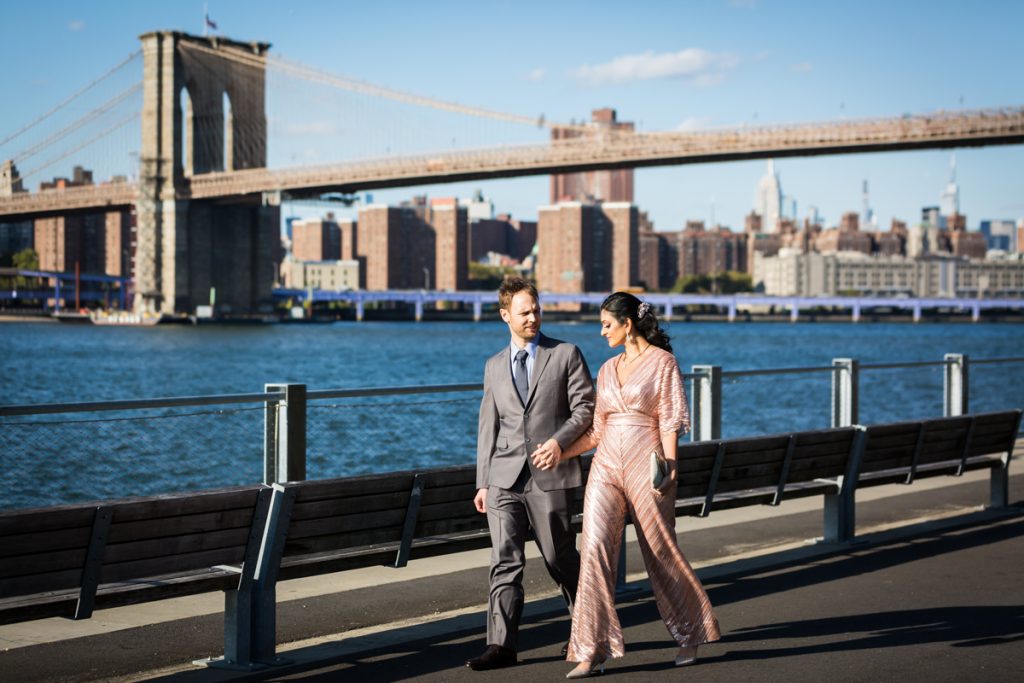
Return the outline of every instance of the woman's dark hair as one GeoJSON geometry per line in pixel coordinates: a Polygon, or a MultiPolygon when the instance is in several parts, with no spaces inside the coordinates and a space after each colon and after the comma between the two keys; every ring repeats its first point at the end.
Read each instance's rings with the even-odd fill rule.
{"type": "Polygon", "coordinates": [[[632,320],[634,329],[650,343],[671,353],[672,349],[669,337],[660,326],[653,306],[626,292],[615,292],[607,297],[601,305],[601,309],[611,314],[620,324],[624,324],[627,319],[632,320]]]}

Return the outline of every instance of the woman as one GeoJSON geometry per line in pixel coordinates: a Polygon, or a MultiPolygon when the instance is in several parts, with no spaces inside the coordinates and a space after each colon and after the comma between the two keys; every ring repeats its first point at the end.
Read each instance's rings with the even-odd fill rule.
{"type": "Polygon", "coordinates": [[[695,663],[697,646],[720,638],[718,625],[706,592],[677,545],[675,531],[676,452],[679,435],[689,430],[689,415],[681,375],[669,341],[650,305],[627,293],[617,292],[606,298],[601,307],[601,334],[612,348],[623,346],[623,352],[605,362],[598,373],[595,416],[592,429],[564,451],[563,458],[574,457],[597,446],[586,487],[581,548],[581,569],[566,660],[580,663],[566,678],[583,678],[603,670],[604,660],[625,655],[622,632],[615,608],[615,575],[627,509],[631,515],[658,609],[670,634],[679,646],[675,662],[676,666],[695,663]],[[651,451],[666,460],[668,473],[658,490],[652,486],[651,451]]]}

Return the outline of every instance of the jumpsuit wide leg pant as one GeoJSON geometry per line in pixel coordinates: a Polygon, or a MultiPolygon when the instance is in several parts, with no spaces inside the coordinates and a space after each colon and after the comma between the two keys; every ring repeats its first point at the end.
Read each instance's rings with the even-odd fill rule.
{"type": "Polygon", "coordinates": [[[650,454],[652,450],[661,451],[660,434],[650,424],[617,424],[610,420],[592,465],[585,491],[581,552],[581,567],[567,660],[581,662],[624,656],[624,641],[615,606],[615,584],[626,513],[632,516],[645,565],[659,612],[672,638],[681,646],[697,645],[720,639],[719,627],[707,593],[677,544],[674,509],[675,487],[658,496],[650,487],[650,454]]]}

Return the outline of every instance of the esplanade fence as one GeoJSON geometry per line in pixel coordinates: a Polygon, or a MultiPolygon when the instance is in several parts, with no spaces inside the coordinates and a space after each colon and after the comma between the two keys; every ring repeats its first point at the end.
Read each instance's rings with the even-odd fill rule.
{"type": "MultiPolygon", "coordinates": [[[[287,480],[315,479],[473,463],[481,384],[329,389],[311,389],[301,384],[268,384],[256,393],[112,401],[0,406],[0,464],[7,483],[0,509],[15,509],[287,480]]],[[[1022,407],[1024,399],[1024,357],[973,358],[953,352],[930,361],[862,363],[850,358],[835,358],[830,365],[743,370],[696,364],[684,374],[691,407],[693,429],[688,438],[698,440],[924,418],[1022,407]]]]}

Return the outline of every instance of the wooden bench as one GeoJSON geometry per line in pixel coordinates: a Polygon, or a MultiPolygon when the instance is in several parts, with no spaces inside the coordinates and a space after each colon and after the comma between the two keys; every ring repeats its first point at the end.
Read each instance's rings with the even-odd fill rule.
{"type": "MultiPolygon", "coordinates": [[[[258,486],[4,512],[0,513],[0,624],[54,616],[82,619],[90,617],[94,609],[146,602],[176,596],[225,590],[228,602],[250,595],[272,489],[258,486]]],[[[225,643],[228,651],[247,647],[248,636],[225,643]]]]}
{"type": "MultiPolygon", "coordinates": [[[[0,513],[0,624],[53,615],[88,617],[93,609],[217,589],[225,590],[225,664],[247,668],[276,659],[276,581],[369,566],[403,566],[407,560],[490,546],[486,521],[470,504],[476,489],[474,465],[311,481],[0,513]]],[[[714,510],[759,504],[777,505],[790,498],[824,495],[824,537],[827,542],[853,539],[856,487],[984,468],[992,469],[992,506],[1006,505],[1008,467],[1022,412],[1006,412],[865,427],[861,426],[680,444],[676,515],[708,516],[714,510]]],[[[583,488],[576,495],[575,524],[579,526],[583,488]]],[[[582,463],[586,476],[592,459],[584,455],[582,463]]]]}

